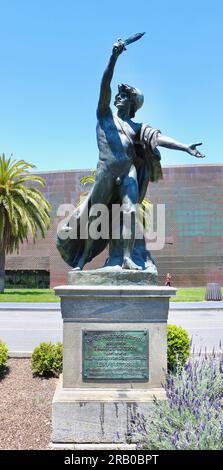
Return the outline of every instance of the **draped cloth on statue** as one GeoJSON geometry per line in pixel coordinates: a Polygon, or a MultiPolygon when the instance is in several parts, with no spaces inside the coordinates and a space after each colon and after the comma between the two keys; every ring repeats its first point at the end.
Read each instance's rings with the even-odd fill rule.
{"type": "MultiPolygon", "coordinates": [[[[91,201],[94,190],[94,186],[80,207],[76,208],[67,225],[58,231],[57,242],[57,247],[64,261],[73,268],[77,267],[80,259],[83,253],[88,235],[88,218],[91,207],[91,201]]],[[[132,142],[134,149],[134,164],[137,172],[137,176],[139,192],[139,204],[144,199],[149,181],[155,182],[162,178],[162,171],[160,162],[161,157],[156,145],[158,135],[160,131],[148,125],[143,124],[141,128],[140,138],[137,143],[132,142]]],[[[91,248],[87,254],[86,262],[89,262],[103,251],[110,241],[110,255],[105,266],[111,266],[115,264],[120,252],[121,240],[112,240],[112,236],[110,232],[109,238],[105,239],[100,238],[96,240],[91,244],[91,248]]],[[[143,237],[143,240],[136,240],[133,252],[133,259],[137,257],[138,264],[141,264],[143,269],[146,268],[145,263],[146,259],[151,259],[150,254],[145,246],[145,241],[143,237]],[[138,260],[141,255],[142,261],[138,260]]],[[[109,211],[110,221],[109,227],[111,228],[112,204],[122,204],[117,194],[115,179],[114,180],[114,191],[108,196],[109,202],[107,206],[109,211]]],[[[99,160],[97,168],[97,174],[103,166],[103,172],[109,172],[109,165],[99,160]]],[[[99,184],[104,185],[102,177],[99,184]]],[[[96,203],[100,204],[100,199],[96,203]]],[[[119,259],[119,263],[123,262],[119,259]]]]}

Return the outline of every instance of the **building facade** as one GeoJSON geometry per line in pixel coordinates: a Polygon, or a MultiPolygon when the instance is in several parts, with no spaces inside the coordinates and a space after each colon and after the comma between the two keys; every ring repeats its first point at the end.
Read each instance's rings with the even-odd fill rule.
{"type": "MultiPolygon", "coordinates": [[[[159,285],[164,283],[166,273],[171,272],[174,286],[204,286],[209,282],[217,282],[223,285],[223,165],[219,164],[212,165],[195,164],[183,166],[171,166],[163,168],[164,180],[149,185],[147,196],[151,201],[154,209],[153,236],[148,246],[157,263],[159,275],[159,285]],[[158,241],[162,248],[157,247],[158,241]],[[166,231],[163,235],[163,226],[166,231]],[[161,236],[162,240],[158,240],[161,236]]],[[[57,227],[62,218],[58,214],[58,208],[63,204],[76,204],[81,194],[87,188],[83,188],[80,181],[82,177],[90,173],[90,170],[69,170],[71,171],[40,172],[41,176],[45,179],[46,183],[43,193],[52,205],[52,223],[45,239],[39,238],[34,245],[31,240],[26,244],[22,245],[18,254],[8,255],[6,267],[8,273],[14,274],[20,272],[28,273],[39,272],[46,273],[50,273],[49,277],[51,286],[66,284],[69,268],[62,260],[56,248],[56,239],[57,227]]],[[[107,256],[105,251],[85,268],[102,266],[107,256]]]]}

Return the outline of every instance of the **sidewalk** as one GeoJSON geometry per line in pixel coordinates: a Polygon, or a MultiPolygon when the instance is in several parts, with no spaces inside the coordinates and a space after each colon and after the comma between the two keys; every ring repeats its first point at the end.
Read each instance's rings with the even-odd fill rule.
{"type": "Polygon", "coordinates": [[[223,301],[202,301],[198,302],[170,302],[170,310],[197,310],[223,310],[223,301]]]}

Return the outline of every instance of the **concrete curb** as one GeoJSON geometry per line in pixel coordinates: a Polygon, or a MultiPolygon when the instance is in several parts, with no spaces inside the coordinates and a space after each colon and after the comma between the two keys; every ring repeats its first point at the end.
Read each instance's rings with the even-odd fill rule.
{"type": "Polygon", "coordinates": [[[36,311],[46,311],[44,310],[51,311],[60,311],[60,303],[45,303],[47,304],[39,303],[41,304],[35,303],[30,303],[9,303],[4,302],[0,303],[0,312],[1,310],[8,311],[31,311],[29,310],[36,311]]]}
{"type": "Polygon", "coordinates": [[[32,351],[9,351],[8,354],[8,358],[24,359],[31,358],[32,354],[32,351]]]}

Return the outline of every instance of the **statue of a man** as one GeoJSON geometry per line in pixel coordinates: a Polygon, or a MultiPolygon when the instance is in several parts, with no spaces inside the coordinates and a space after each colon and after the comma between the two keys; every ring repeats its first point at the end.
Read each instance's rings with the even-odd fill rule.
{"type": "MultiPolygon", "coordinates": [[[[111,83],[117,59],[125,49],[125,43],[121,40],[114,44],[110,60],[102,78],[99,100],[97,110],[97,139],[99,151],[99,159],[94,186],[83,208],[78,209],[73,215],[73,219],[79,220],[87,207],[88,215],[92,206],[99,203],[105,205],[110,209],[112,205],[118,203],[122,206],[123,220],[121,237],[122,255],[120,263],[123,269],[137,270],[145,268],[144,264],[135,262],[133,254],[135,248],[138,253],[141,249],[145,264],[151,258],[142,241],[136,248],[135,231],[135,221],[137,204],[142,202],[146,192],[149,181],[158,181],[162,176],[158,146],[184,151],[198,158],[205,156],[196,149],[201,143],[186,145],[166,136],[162,135],[160,131],[148,125],[133,121],[136,111],[142,106],[144,99],[142,93],[138,89],[125,84],[119,85],[114,104],[118,110],[116,115],[111,111],[111,83]],[[131,215],[131,234],[129,238],[125,224],[125,215],[131,215]]],[[[58,235],[58,248],[64,260],[75,269],[83,269],[84,265],[101,252],[110,240],[95,240],[89,237],[85,239],[72,239],[61,236],[61,232],[58,235]]],[[[69,227],[65,226],[62,231],[69,233],[69,227]]],[[[87,221],[91,224],[91,216],[87,221]]]]}

